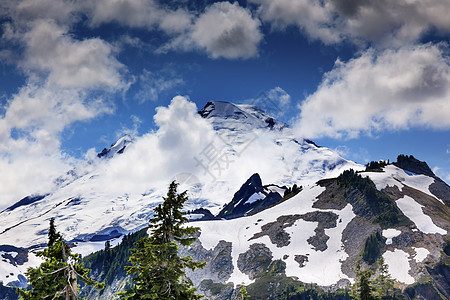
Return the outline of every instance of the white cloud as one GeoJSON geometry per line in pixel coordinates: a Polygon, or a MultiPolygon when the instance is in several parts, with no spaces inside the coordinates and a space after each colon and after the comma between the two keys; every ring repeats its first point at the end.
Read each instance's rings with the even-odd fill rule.
{"type": "Polygon", "coordinates": [[[2,14],[22,26],[27,26],[29,22],[33,22],[36,20],[52,20],[60,25],[67,25],[72,23],[76,20],[78,20],[77,13],[77,7],[76,2],[68,0],[3,0],[0,4],[0,17],[2,14]]]}
{"type": "Polygon", "coordinates": [[[31,85],[21,88],[18,93],[11,98],[5,109],[5,114],[0,120],[0,166],[2,170],[0,174],[0,210],[24,197],[33,193],[47,193],[53,186],[53,180],[62,175],[72,166],[75,160],[60,151],[60,135],[62,131],[74,122],[88,120],[104,113],[110,113],[114,107],[100,100],[87,101],[84,93],[31,85]]]}
{"type": "Polygon", "coordinates": [[[169,34],[179,33],[185,30],[191,23],[192,15],[187,11],[180,8],[176,10],[172,10],[164,7],[156,1],[152,0],[101,0],[97,1],[83,1],[84,10],[90,18],[90,25],[95,27],[105,23],[116,22],[122,25],[132,27],[154,29],[159,29],[169,34]]]}
{"type": "Polygon", "coordinates": [[[184,80],[180,77],[172,70],[169,68],[164,68],[157,73],[149,71],[145,69],[139,78],[140,89],[134,97],[141,103],[148,101],[157,101],[160,94],[164,92],[172,89],[176,87],[184,84],[184,80]]]}
{"type": "Polygon", "coordinates": [[[291,103],[291,96],[284,90],[280,87],[276,87],[268,91],[260,93],[256,98],[245,101],[246,103],[257,106],[261,109],[267,114],[275,117],[279,117],[283,115],[290,107],[291,103]]]}
{"type": "Polygon", "coordinates": [[[322,82],[315,93],[311,95],[300,105],[301,113],[295,128],[298,134],[310,138],[323,136],[355,138],[362,132],[369,134],[383,130],[392,130],[407,129],[417,126],[441,129],[450,129],[450,58],[445,54],[446,48],[443,44],[438,45],[428,44],[418,46],[404,47],[398,50],[386,50],[378,54],[372,50],[368,50],[358,57],[345,62],[337,60],[333,70],[325,74],[322,82]]]}
{"type": "Polygon", "coordinates": [[[173,98],[169,107],[158,107],[154,119],[158,127],[157,131],[148,133],[136,139],[123,154],[105,163],[105,177],[98,180],[106,180],[108,188],[116,188],[123,192],[138,191],[143,192],[158,182],[165,184],[177,174],[182,172],[193,173],[198,169],[194,156],[201,152],[212,140],[215,135],[212,125],[198,114],[196,105],[184,97],[178,96],[173,98]],[[142,161],[147,162],[142,165],[142,161]]]}
{"type": "Polygon", "coordinates": [[[55,84],[62,88],[102,88],[121,89],[126,86],[120,73],[124,71],[124,67],[114,56],[114,49],[106,42],[97,38],[86,39],[81,41],[76,40],[67,34],[66,29],[63,28],[50,21],[36,21],[33,25],[30,31],[25,34],[22,38],[25,48],[24,58],[20,64],[21,68],[25,70],[31,76],[36,76],[35,73],[41,73],[48,74],[47,79],[49,84],[55,84]]]}
{"type": "Polygon", "coordinates": [[[212,58],[243,59],[247,59],[258,55],[258,48],[263,36],[260,30],[261,22],[256,18],[252,17],[251,12],[236,3],[232,4],[228,2],[219,2],[207,7],[204,12],[197,17],[187,31],[177,36],[166,44],[159,48],[158,51],[163,53],[172,50],[185,51],[198,50],[205,51],[212,58]]]}
{"type": "Polygon", "coordinates": [[[250,11],[242,7],[237,3],[221,2],[215,3],[207,7],[203,13],[189,11],[181,6],[177,9],[170,8],[155,0],[102,0],[98,1],[83,1],[83,9],[89,17],[90,25],[94,27],[106,23],[115,22],[128,27],[145,28],[149,30],[160,30],[168,35],[169,41],[163,46],[158,48],[158,52],[166,52],[170,50],[186,51],[197,50],[204,51],[213,58],[223,57],[228,59],[247,58],[258,56],[258,46],[262,39],[262,34],[260,30],[260,22],[257,18],[253,18],[250,11]]]}
{"type": "Polygon", "coordinates": [[[71,1],[59,1],[45,0],[29,1],[2,1],[3,14],[7,16],[2,37],[3,58],[13,58],[8,62],[16,65],[26,76],[26,84],[18,89],[17,93],[11,96],[3,107],[4,113],[0,118],[0,166],[2,170],[0,174],[0,210],[5,207],[32,193],[48,193],[54,186],[54,180],[72,167],[76,161],[61,150],[61,134],[74,123],[90,120],[100,115],[113,112],[114,104],[106,100],[113,92],[124,91],[128,85],[122,74],[126,72],[125,67],[117,61],[114,47],[99,38],[92,38],[77,40],[69,32],[71,27],[78,19],[75,3],[71,1]]]}
{"type": "Polygon", "coordinates": [[[345,39],[349,39],[354,42],[368,41],[387,46],[393,45],[397,46],[416,41],[431,29],[436,29],[440,32],[450,32],[450,20],[448,16],[450,9],[450,3],[446,0],[431,0],[415,1],[405,0],[391,1],[387,0],[377,1],[360,0],[356,1],[342,0],[319,0],[250,0],[258,5],[258,13],[262,20],[272,24],[274,28],[283,29],[288,26],[297,26],[311,38],[318,39],[327,44],[337,43],[345,39]]]}
{"type": "Polygon", "coordinates": [[[249,58],[258,55],[258,46],[262,38],[260,30],[260,23],[258,19],[252,18],[250,11],[240,7],[237,3],[231,4],[228,2],[220,2],[214,4],[207,8],[203,14],[195,21],[191,37],[193,42],[199,47],[205,50],[213,58],[223,57],[231,59],[242,58],[249,58]]]}
{"type": "Polygon", "coordinates": [[[283,30],[290,25],[298,26],[302,30],[309,36],[315,39],[319,39],[327,44],[338,43],[342,38],[335,28],[332,23],[333,17],[333,13],[331,5],[328,1],[304,0],[251,0],[250,2],[256,3],[260,5],[257,11],[261,19],[265,22],[271,23],[274,28],[283,30]]]}

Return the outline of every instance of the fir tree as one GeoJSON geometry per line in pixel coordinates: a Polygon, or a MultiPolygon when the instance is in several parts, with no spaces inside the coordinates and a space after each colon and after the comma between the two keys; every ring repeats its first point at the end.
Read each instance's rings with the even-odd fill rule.
{"type": "Polygon", "coordinates": [[[132,279],[134,283],[133,287],[124,291],[121,296],[127,299],[200,299],[202,296],[195,294],[195,289],[190,279],[186,277],[185,272],[186,268],[193,270],[197,268],[202,268],[205,264],[201,262],[194,262],[190,256],[184,257],[179,257],[178,252],[178,243],[186,247],[195,241],[196,237],[185,237],[194,235],[200,229],[188,226],[183,226],[188,220],[183,216],[182,207],[187,200],[186,191],[177,195],[177,184],[174,180],[170,185],[166,198],[163,196],[163,202],[155,208],[155,215],[150,221],[149,227],[152,231],[151,236],[143,238],[134,244],[138,247],[131,250],[132,254],[129,261],[133,265],[125,267],[128,275],[133,275],[132,279]]]}
{"type": "Polygon", "coordinates": [[[242,300],[246,300],[250,299],[250,297],[248,293],[245,285],[242,285],[240,289],[239,295],[239,299],[242,300]]]}
{"type": "Polygon", "coordinates": [[[373,287],[371,286],[371,282],[370,278],[373,274],[371,270],[369,269],[362,271],[361,268],[361,263],[359,260],[356,265],[356,269],[355,273],[356,277],[356,281],[354,285],[352,285],[351,296],[359,300],[374,300],[373,291],[373,287]]]}
{"type": "Polygon", "coordinates": [[[383,257],[380,257],[377,261],[378,268],[379,270],[379,274],[373,282],[374,284],[374,295],[379,299],[395,299],[394,290],[394,286],[395,280],[391,278],[391,277],[388,271],[388,265],[384,261],[383,257]]]}
{"type": "Polygon", "coordinates": [[[73,300],[78,299],[78,289],[77,280],[80,279],[88,285],[93,285],[101,289],[104,285],[96,282],[90,277],[88,277],[89,270],[82,267],[78,262],[80,259],[78,254],[73,254],[69,245],[63,239],[61,234],[57,232],[54,223],[53,217],[50,221],[49,240],[48,245],[49,247],[35,254],[41,257],[45,260],[39,267],[27,269],[26,276],[32,289],[28,291],[18,289],[21,298],[25,300],[46,299],[60,299],[73,300]]]}
{"type": "Polygon", "coordinates": [[[52,247],[56,240],[57,240],[60,238],[60,234],[56,231],[56,228],[54,222],[54,218],[51,218],[50,221],[50,226],[48,234],[48,238],[49,240],[47,244],[48,247],[52,247]]]}

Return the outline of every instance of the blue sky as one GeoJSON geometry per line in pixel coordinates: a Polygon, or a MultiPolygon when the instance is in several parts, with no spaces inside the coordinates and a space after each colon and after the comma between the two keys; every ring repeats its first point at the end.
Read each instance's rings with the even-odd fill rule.
{"type": "Polygon", "coordinates": [[[450,72],[449,43],[450,31],[450,3],[446,0],[407,1],[289,0],[212,1],[104,0],[95,1],[33,0],[5,0],[0,5],[0,104],[0,167],[2,171],[0,188],[13,198],[15,190],[30,192],[38,186],[46,186],[62,172],[110,144],[125,133],[138,136],[157,129],[153,119],[156,107],[169,105],[172,98],[178,95],[186,96],[201,109],[209,100],[221,100],[239,103],[250,103],[263,94],[276,103],[279,109],[272,112],[291,125],[298,136],[310,138],[320,145],[336,149],[345,157],[363,164],[371,160],[388,159],[393,161],[398,154],[411,154],[428,163],[445,181],[450,182],[450,72]]]}

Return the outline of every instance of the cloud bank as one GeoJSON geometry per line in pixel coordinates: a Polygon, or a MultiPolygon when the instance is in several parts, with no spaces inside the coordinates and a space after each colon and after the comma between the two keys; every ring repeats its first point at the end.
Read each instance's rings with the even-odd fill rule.
{"type": "Polygon", "coordinates": [[[358,44],[369,42],[384,47],[400,46],[406,43],[413,43],[417,41],[430,30],[446,33],[450,32],[450,20],[448,16],[450,8],[447,0],[431,0],[415,1],[401,0],[395,1],[383,0],[379,1],[361,0],[339,0],[335,1],[327,0],[323,1],[313,0],[251,0],[252,3],[257,4],[257,13],[264,22],[271,24],[274,29],[283,30],[288,26],[295,26],[312,39],[321,41],[326,44],[335,44],[347,40],[358,44]]]}
{"type": "Polygon", "coordinates": [[[371,135],[386,130],[397,130],[418,127],[441,129],[450,129],[450,60],[446,53],[448,49],[446,44],[427,44],[406,47],[395,50],[386,50],[382,52],[370,50],[357,57],[345,62],[337,60],[333,70],[325,74],[322,82],[315,93],[307,97],[305,101],[299,105],[301,112],[300,117],[295,127],[298,133],[309,138],[327,136],[338,138],[356,138],[362,133],[371,135]]]}

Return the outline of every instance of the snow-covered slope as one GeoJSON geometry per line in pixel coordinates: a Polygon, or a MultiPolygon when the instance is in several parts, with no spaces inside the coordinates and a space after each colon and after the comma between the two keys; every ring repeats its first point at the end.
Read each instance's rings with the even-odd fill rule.
{"type": "MultiPolygon", "coordinates": [[[[188,189],[189,201],[184,209],[192,211],[201,207],[210,211],[198,210],[189,216],[193,220],[206,216],[211,219],[231,203],[233,207],[243,206],[242,214],[231,220],[200,221],[195,224],[202,229],[199,241],[204,249],[212,249],[222,241],[231,242],[233,271],[226,280],[238,284],[253,281],[239,266],[239,256],[252,251],[255,243],[270,251],[273,260],[282,258],[287,264],[286,274],[307,282],[314,282],[324,285],[334,284],[341,279],[351,280],[352,272],[350,268],[358,252],[367,235],[381,228],[361,220],[360,212],[351,203],[316,204],[324,192],[331,200],[340,190],[316,182],[325,179],[334,178],[349,168],[362,171],[364,167],[341,157],[337,152],[324,147],[319,147],[309,140],[296,138],[287,125],[252,106],[220,102],[209,102],[199,113],[216,134],[194,158],[184,156],[183,160],[193,160],[195,168],[188,171],[173,169],[173,175],[168,177],[161,172],[160,181],[147,179],[146,166],[152,166],[153,157],[145,154],[147,148],[138,146],[143,139],[159,144],[158,133],[133,139],[127,136],[122,138],[88,162],[83,163],[57,180],[55,189],[43,195],[31,195],[0,213],[0,273],[3,284],[20,284],[25,267],[39,263],[32,251],[46,246],[49,219],[55,217],[57,228],[65,239],[74,243],[74,251],[84,255],[102,248],[105,240],[119,238],[122,234],[145,227],[155,206],[161,202],[171,180],[176,179],[182,183],[180,190],[188,189]],[[250,216],[240,217],[251,212],[251,208],[269,198],[269,208],[250,216]],[[302,188],[273,207],[287,189],[295,185],[302,188]],[[354,238],[361,243],[353,247],[348,240],[354,238]],[[125,169],[123,182],[118,180],[125,169]]],[[[428,175],[408,173],[397,167],[389,165],[381,172],[364,172],[362,176],[369,176],[380,190],[389,192],[405,215],[414,223],[415,227],[389,228],[402,232],[397,236],[389,235],[388,249],[394,254],[386,254],[387,261],[410,250],[409,262],[413,261],[414,249],[399,242],[409,235],[427,242],[412,244],[422,257],[427,250],[429,257],[438,257],[437,248],[449,226],[446,216],[438,213],[447,209],[444,200],[431,192],[437,179],[428,175]]],[[[442,187],[440,182],[439,192],[446,193],[442,187]]],[[[162,170],[150,170],[156,174],[162,170]]]]}
{"type": "Polygon", "coordinates": [[[304,282],[312,282],[326,286],[353,281],[355,261],[359,259],[366,240],[373,233],[380,232],[385,238],[382,256],[389,265],[389,270],[393,278],[404,284],[412,284],[426,273],[423,262],[439,262],[444,237],[450,228],[450,209],[428,189],[436,180],[428,176],[409,173],[393,165],[389,165],[375,172],[360,172],[361,176],[371,178],[380,192],[391,197],[403,214],[412,221],[411,225],[400,223],[390,228],[386,228],[388,223],[379,222],[370,210],[370,199],[363,200],[365,196],[355,188],[341,186],[334,180],[326,180],[316,184],[307,185],[295,196],[275,206],[253,215],[230,220],[199,221],[194,224],[202,229],[198,240],[206,250],[212,251],[221,243],[231,243],[232,252],[230,258],[234,270],[223,283],[250,284],[256,280],[252,270],[256,266],[247,266],[242,261],[243,257],[253,257],[262,253],[272,260],[283,260],[286,264],[286,276],[294,276],[304,282]]]}
{"type": "MultiPolygon", "coordinates": [[[[139,140],[125,136],[100,153],[92,160],[77,167],[57,180],[57,188],[44,195],[32,195],[0,213],[0,244],[31,249],[37,249],[45,245],[49,218],[55,217],[58,229],[67,240],[76,242],[77,246],[74,250],[84,253],[95,250],[92,245],[103,246],[97,241],[103,241],[146,226],[155,206],[161,201],[169,182],[174,178],[166,178],[160,182],[150,182],[143,188],[120,186],[108,182],[108,175],[114,171],[116,161],[126,162],[128,153],[134,151],[139,140]]],[[[294,138],[286,124],[266,114],[256,107],[247,105],[236,105],[225,102],[210,102],[198,113],[209,122],[215,130],[214,147],[220,151],[221,159],[226,156],[227,164],[220,174],[216,172],[213,179],[209,174],[214,172],[213,165],[208,165],[209,169],[198,168],[197,173],[188,175],[196,179],[180,187],[190,189],[190,200],[186,209],[207,208],[216,213],[233,198],[233,195],[251,174],[258,171],[265,183],[281,186],[304,185],[311,184],[322,178],[336,176],[345,169],[352,168],[361,169],[362,167],[341,157],[335,152],[329,149],[317,146],[309,141],[294,138]]],[[[17,279],[24,268],[17,266],[17,270],[3,280],[5,284],[17,279]]],[[[7,261],[0,261],[0,269],[6,270],[4,264],[12,265],[7,261]]],[[[199,153],[196,159],[200,160],[205,159],[205,153],[199,153]]],[[[136,172],[137,180],[146,181],[136,172]]],[[[128,165],[131,170],[142,166],[128,165]]],[[[148,161],[142,160],[138,163],[145,166],[148,161]]]]}

